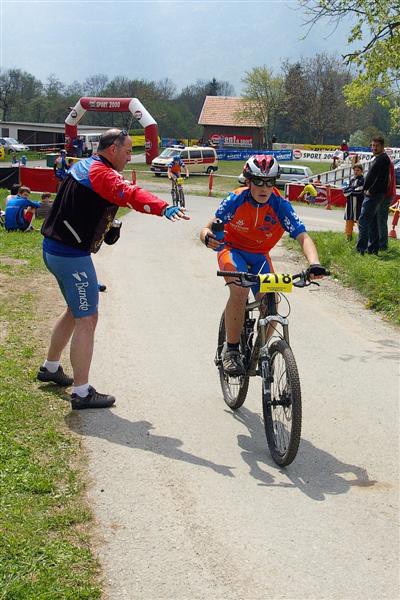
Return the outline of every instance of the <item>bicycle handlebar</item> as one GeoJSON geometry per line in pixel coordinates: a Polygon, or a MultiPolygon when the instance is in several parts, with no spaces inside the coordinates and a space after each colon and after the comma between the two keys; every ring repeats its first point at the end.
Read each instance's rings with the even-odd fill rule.
{"type": "MultiPolygon", "coordinates": [[[[237,285],[245,287],[249,287],[249,284],[258,283],[260,275],[256,274],[253,274],[245,272],[231,271],[217,271],[217,276],[224,277],[231,277],[240,280],[237,285]]],[[[295,287],[304,287],[308,286],[312,284],[319,285],[318,283],[310,279],[310,269],[308,268],[295,275],[292,275],[292,282],[295,287]],[[298,280],[301,280],[296,283],[294,283],[298,280]]],[[[330,271],[325,270],[325,275],[328,276],[330,275],[330,271]]]]}

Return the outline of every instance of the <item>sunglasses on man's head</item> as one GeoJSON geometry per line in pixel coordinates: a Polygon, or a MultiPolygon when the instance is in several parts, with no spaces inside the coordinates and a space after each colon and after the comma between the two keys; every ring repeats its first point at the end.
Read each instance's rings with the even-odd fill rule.
{"type": "Polygon", "coordinates": [[[128,136],[129,134],[127,130],[123,129],[117,134],[116,134],[109,139],[108,138],[104,144],[104,140],[102,144],[103,149],[107,148],[111,146],[120,138],[124,138],[128,136]]]}
{"type": "Polygon", "coordinates": [[[264,185],[269,188],[270,188],[274,187],[276,183],[276,179],[275,178],[265,179],[257,177],[252,177],[251,181],[255,186],[259,187],[263,187],[264,185]]]}

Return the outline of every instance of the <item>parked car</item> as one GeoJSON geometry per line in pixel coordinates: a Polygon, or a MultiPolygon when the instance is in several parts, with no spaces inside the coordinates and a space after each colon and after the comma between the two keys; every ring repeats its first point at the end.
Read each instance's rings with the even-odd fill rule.
{"type": "MultiPolygon", "coordinates": [[[[295,165],[284,165],[280,164],[280,176],[277,182],[277,187],[284,187],[286,183],[291,183],[303,180],[307,180],[314,176],[310,168],[306,166],[295,165]]],[[[239,183],[244,184],[245,180],[242,173],[238,179],[239,183]]]]}
{"type": "Polygon", "coordinates": [[[190,174],[195,173],[210,173],[218,170],[218,159],[215,149],[210,147],[192,146],[183,147],[175,146],[164,149],[162,153],[152,161],[150,169],[157,176],[167,172],[169,164],[173,156],[179,156],[188,167],[190,174]]]}
{"type": "Polygon", "coordinates": [[[11,154],[9,153],[15,152],[28,151],[30,147],[20,142],[13,138],[9,137],[1,137],[0,139],[0,143],[4,148],[6,153],[11,154]]]}

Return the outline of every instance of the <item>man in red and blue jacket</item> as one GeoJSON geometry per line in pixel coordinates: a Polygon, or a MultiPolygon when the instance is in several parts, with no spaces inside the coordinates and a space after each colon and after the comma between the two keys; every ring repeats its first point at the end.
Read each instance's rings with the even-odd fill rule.
{"type": "Polygon", "coordinates": [[[146,191],[126,181],[120,173],[131,158],[132,141],[127,132],[111,128],[101,136],[97,154],[75,164],[62,182],[50,212],[42,225],[44,262],[49,270],[55,277],[66,302],[67,307],[53,329],[48,355],[37,376],[40,381],[51,382],[67,387],[74,384],[71,399],[72,409],[101,408],[112,406],[116,400],[113,396],[98,393],[89,383],[89,374],[94,342],[94,333],[97,322],[99,293],[97,277],[90,254],[97,252],[104,240],[107,244],[115,243],[119,236],[119,229],[113,221],[119,207],[127,207],[140,212],[165,217],[173,221],[188,218],[182,208],[168,206],[166,202],[146,191]],[[73,371],[73,379],[65,374],[60,364],[61,353],[71,338],[70,354],[73,371]]]}

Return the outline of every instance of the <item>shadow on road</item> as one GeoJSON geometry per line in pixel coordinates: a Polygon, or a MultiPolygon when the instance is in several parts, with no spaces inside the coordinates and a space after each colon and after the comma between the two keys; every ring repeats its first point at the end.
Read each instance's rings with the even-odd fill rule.
{"type": "Polygon", "coordinates": [[[296,488],[314,500],[321,501],[325,500],[327,495],[336,495],[347,493],[353,486],[362,487],[371,487],[378,482],[369,479],[367,471],[355,465],[344,463],[327,452],[316,447],[309,441],[302,439],[297,457],[293,463],[284,469],[279,471],[288,478],[289,482],[274,483],[275,477],[269,468],[278,468],[270,456],[264,431],[262,417],[243,407],[235,413],[230,413],[233,417],[246,426],[251,436],[238,435],[238,445],[242,449],[241,456],[249,467],[251,476],[261,482],[259,485],[296,488]]]}
{"type": "Polygon", "coordinates": [[[86,410],[84,415],[73,412],[69,413],[65,418],[67,424],[70,429],[81,435],[104,439],[112,443],[161,455],[169,459],[181,461],[208,468],[223,476],[233,477],[232,467],[215,463],[185,451],[180,447],[184,444],[180,439],[150,434],[154,427],[149,421],[139,421],[133,422],[119,416],[108,409],[101,410],[86,410]]]}

